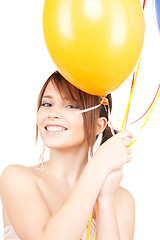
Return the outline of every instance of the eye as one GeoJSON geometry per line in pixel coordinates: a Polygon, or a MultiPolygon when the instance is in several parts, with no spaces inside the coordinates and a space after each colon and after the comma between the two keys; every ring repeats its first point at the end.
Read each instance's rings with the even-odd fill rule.
{"type": "Polygon", "coordinates": [[[53,103],[48,101],[43,101],[41,104],[42,107],[52,107],[53,105],[53,103]]]}
{"type": "Polygon", "coordinates": [[[71,109],[78,109],[81,108],[77,105],[79,104],[73,104],[69,103],[64,107],[71,109]]]}

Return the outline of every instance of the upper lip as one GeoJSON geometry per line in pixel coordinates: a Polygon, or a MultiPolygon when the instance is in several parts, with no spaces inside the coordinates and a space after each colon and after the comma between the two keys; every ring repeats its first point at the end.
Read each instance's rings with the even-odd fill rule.
{"type": "Polygon", "coordinates": [[[55,127],[60,127],[65,129],[65,130],[69,129],[65,127],[66,126],[55,124],[47,124],[45,127],[45,129],[50,126],[55,127]]]}

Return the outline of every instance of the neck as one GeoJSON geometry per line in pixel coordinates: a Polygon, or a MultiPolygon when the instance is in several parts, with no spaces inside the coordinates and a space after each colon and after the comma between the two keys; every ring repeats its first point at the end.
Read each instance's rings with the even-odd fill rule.
{"type": "Polygon", "coordinates": [[[88,161],[88,147],[84,148],[76,147],[78,148],[70,149],[50,149],[50,159],[48,163],[48,172],[49,174],[54,176],[59,179],[66,182],[66,181],[71,184],[76,182],[80,176],[84,168],[88,161]]]}

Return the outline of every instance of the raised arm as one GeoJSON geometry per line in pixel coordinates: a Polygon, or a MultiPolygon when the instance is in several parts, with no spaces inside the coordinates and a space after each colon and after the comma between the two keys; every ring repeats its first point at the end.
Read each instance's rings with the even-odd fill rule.
{"type": "Polygon", "coordinates": [[[123,132],[111,138],[98,149],[91,161],[88,162],[77,183],[69,196],[53,216],[52,215],[32,175],[28,173],[28,169],[20,166],[11,166],[5,169],[1,176],[0,183],[0,192],[3,206],[8,216],[13,227],[21,240],[51,240],[49,239],[62,240],[66,239],[75,240],[79,240],[83,233],[93,208],[95,202],[103,184],[106,178],[110,172],[120,167],[131,160],[131,158],[126,145],[125,138],[131,138],[131,135],[127,132],[123,132]]]}
{"type": "Polygon", "coordinates": [[[97,230],[96,240],[134,240],[134,226],[135,218],[134,214],[135,214],[134,200],[131,194],[125,189],[119,186],[120,182],[122,178],[123,174],[122,168],[121,168],[109,174],[104,183],[101,189],[99,196],[97,200],[97,220],[96,224],[97,230]]]}

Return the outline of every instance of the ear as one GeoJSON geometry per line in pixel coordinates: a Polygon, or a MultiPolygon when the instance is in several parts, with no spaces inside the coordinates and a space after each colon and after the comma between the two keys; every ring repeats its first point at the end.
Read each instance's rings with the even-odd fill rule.
{"type": "Polygon", "coordinates": [[[96,135],[98,135],[102,133],[106,127],[108,122],[107,123],[107,119],[105,117],[101,117],[98,119],[97,130],[96,135]]]}

